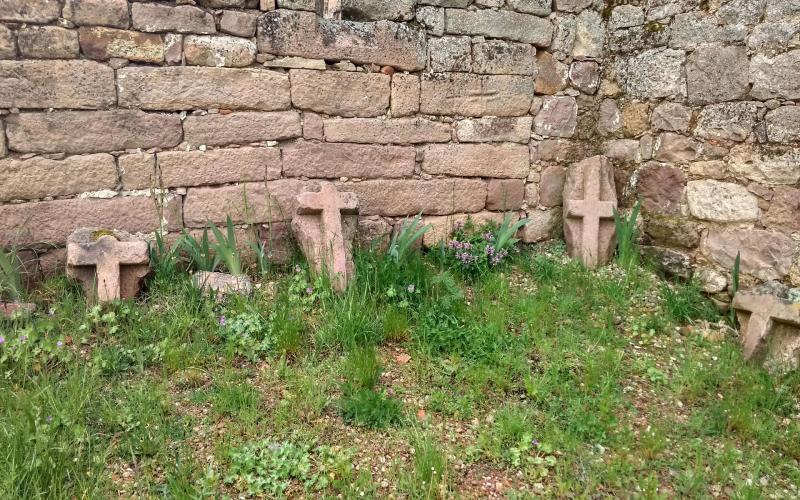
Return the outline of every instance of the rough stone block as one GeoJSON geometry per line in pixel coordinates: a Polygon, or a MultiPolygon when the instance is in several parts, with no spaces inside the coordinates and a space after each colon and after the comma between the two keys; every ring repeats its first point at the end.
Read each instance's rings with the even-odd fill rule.
{"type": "Polygon", "coordinates": [[[227,36],[186,35],[183,42],[185,60],[188,65],[223,67],[246,67],[255,62],[256,52],[256,44],[250,40],[242,38],[227,36]]]}
{"type": "Polygon", "coordinates": [[[416,153],[413,148],[394,146],[376,146],[370,145],[302,143],[295,147],[283,149],[283,161],[284,175],[291,177],[304,177],[337,179],[341,177],[371,178],[382,177],[390,178],[399,177],[410,177],[414,171],[416,153]]]}
{"type": "Polygon", "coordinates": [[[92,61],[0,61],[0,79],[3,83],[0,87],[0,108],[60,108],[89,109],[104,108],[116,104],[116,94],[114,88],[114,72],[111,68],[92,61]]]}
{"type": "Polygon", "coordinates": [[[509,5],[514,11],[541,16],[548,16],[552,10],[551,8],[552,0],[509,0],[509,5]]]}
{"type": "Polygon", "coordinates": [[[343,19],[358,21],[378,21],[382,20],[403,21],[412,20],[414,11],[416,0],[398,0],[390,2],[376,2],[373,0],[342,0],[342,15],[343,19]]]}
{"type": "Polygon", "coordinates": [[[768,112],[765,119],[767,131],[767,136],[770,142],[781,143],[800,141],[800,106],[784,106],[768,112]]]}
{"type": "Polygon", "coordinates": [[[416,114],[420,108],[420,80],[418,75],[413,75],[397,73],[392,75],[391,88],[391,115],[394,117],[401,117],[416,114]]]}
{"type": "Polygon", "coordinates": [[[13,31],[4,25],[0,24],[0,59],[14,59],[17,54],[15,36],[13,31]]]}
{"type": "Polygon", "coordinates": [[[540,52],[536,55],[538,72],[535,84],[535,90],[537,94],[553,95],[563,90],[567,87],[568,72],[569,66],[557,60],[549,52],[540,52]]]}
{"type": "Polygon", "coordinates": [[[553,25],[547,20],[531,15],[508,11],[498,10],[482,10],[474,11],[454,9],[447,9],[445,17],[445,31],[451,34],[492,37],[533,44],[539,47],[546,47],[550,45],[553,34],[553,25]]]}
{"type": "Polygon", "coordinates": [[[429,145],[424,148],[424,159],[422,165],[423,171],[435,175],[448,175],[466,177],[522,178],[526,178],[530,170],[530,156],[529,149],[524,146],[519,146],[479,144],[447,144],[445,145],[429,145]]]}
{"type": "Polygon", "coordinates": [[[235,184],[221,187],[198,187],[188,189],[183,206],[185,227],[205,228],[209,221],[222,225],[229,215],[235,224],[250,223],[262,223],[290,220],[296,209],[296,198],[298,194],[319,185],[318,182],[289,179],[282,179],[268,182],[235,184]]]}
{"type": "Polygon", "coordinates": [[[751,145],[740,145],[732,149],[728,159],[728,167],[731,173],[747,178],[760,183],[769,185],[794,184],[800,181],[800,148],[777,148],[773,150],[767,150],[755,148],[751,145]]]}
{"type": "Polygon", "coordinates": [[[515,74],[536,76],[538,72],[536,64],[536,49],[530,44],[507,42],[499,40],[490,40],[488,41],[475,43],[472,48],[473,64],[473,72],[481,74],[515,74]]]}
{"type": "Polygon", "coordinates": [[[800,233],[800,189],[783,186],[778,186],[774,188],[774,195],[771,201],[768,211],[763,215],[762,220],[764,224],[767,228],[774,229],[787,233],[800,233]]]}
{"type": "Polygon", "coordinates": [[[566,180],[566,169],[561,166],[550,166],[543,169],[539,183],[539,191],[538,198],[540,206],[549,207],[554,207],[561,206],[563,202],[564,185],[566,180]]]}
{"type": "Polygon", "coordinates": [[[349,60],[360,65],[369,63],[394,67],[401,70],[418,71],[425,68],[427,51],[424,31],[413,28],[405,24],[400,24],[388,21],[381,21],[374,23],[362,23],[324,19],[318,17],[312,13],[294,11],[279,10],[266,13],[260,18],[258,29],[258,51],[271,54],[340,60],[349,60]]]}
{"type": "Polygon", "coordinates": [[[240,275],[235,275],[219,272],[197,271],[192,276],[192,281],[195,287],[203,292],[214,296],[216,300],[222,300],[225,296],[230,294],[249,295],[252,291],[252,281],[248,276],[240,275]]]}
{"type": "Polygon", "coordinates": [[[759,210],[756,198],[744,186],[712,180],[689,181],[687,188],[687,198],[691,214],[698,219],[720,222],[736,222],[753,221],[759,218],[759,210]]]}
{"type": "Polygon", "coordinates": [[[570,166],[564,188],[564,233],[569,255],[591,268],[611,262],[616,245],[615,226],[613,219],[613,210],[617,205],[617,199],[613,167],[606,157],[596,156],[570,166]]]}
{"type": "Polygon", "coordinates": [[[324,121],[322,117],[316,113],[304,112],[303,115],[303,138],[305,139],[323,141],[324,139],[324,121]]]}
{"type": "Polygon", "coordinates": [[[486,117],[482,118],[460,120],[454,123],[456,136],[460,142],[511,142],[528,143],[530,139],[533,121],[532,117],[514,117],[510,118],[496,117],[486,117]]]}
{"type": "Polygon", "coordinates": [[[425,114],[440,115],[484,116],[525,116],[530,110],[533,98],[534,81],[532,77],[508,75],[492,75],[480,76],[476,75],[451,73],[423,75],[421,83],[421,98],[420,111],[425,114]]]}
{"type": "Polygon", "coordinates": [[[55,0],[0,0],[0,21],[4,21],[30,23],[47,23],[58,18],[61,13],[61,3],[55,0]]]}
{"type": "Polygon", "coordinates": [[[430,70],[434,72],[467,72],[471,71],[472,65],[472,45],[469,37],[443,37],[441,38],[432,38],[429,42],[429,58],[430,70]]]}
{"type": "Polygon", "coordinates": [[[326,114],[347,117],[370,117],[382,115],[388,110],[390,98],[390,77],[379,73],[371,74],[348,72],[324,72],[308,70],[290,70],[292,90],[292,102],[295,107],[326,114]]]}
{"type": "Polygon", "coordinates": [[[453,178],[455,179],[410,180],[374,180],[343,184],[347,190],[355,192],[358,196],[362,215],[407,216],[421,213],[431,215],[445,215],[462,212],[467,213],[477,212],[484,209],[487,195],[486,183],[482,180],[453,178]]]}
{"type": "Polygon", "coordinates": [[[444,35],[445,23],[444,9],[440,8],[421,6],[416,9],[416,19],[420,24],[426,28],[428,33],[432,35],[439,36],[444,35]]]}
{"type": "Polygon", "coordinates": [[[686,248],[695,248],[699,245],[702,232],[704,228],[701,224],[686,217],[666,216],[659,216],[655,214],[651,214],[645,220],[645,233],[654,240],[657,244],[673,246],[678,246],[686,248]]]}
{"type": "Polygon", "coordinates": [[[77,230],[70,235],[67,242],[67,275],[77,279],[82,283],[88,302],[108,303],[115,300],[136,298],[144,278],[149,272],[149,254],[147,242],[133,237],[126,232],[95,228],[83,228],[77,230]]]}
{"type": "Polygon", "coordinates": [[[613,8],[609,22],[609,29],[613,30],[642,25],[645,19],[644,12],[641,7],[630,5],[618,5],[613,8]]]}
{"type": "Polygon", "coordinates": [[[486,208],[489,210],[506,211],[519,209],[522,205],[525,197],[525,181],[522,179],[493,179],[488,182],[487,191],[487,204],[486,208]]]}
{"type": "Polygon", "coordinates": [[[750,290],[737,292],[732,304],[742,327],[742,341],[745,360],[758,359],[769,370],[775,373],[783,373],[800,367],[800,301],[790,299],[788,287],[779,283],[771,282],[750,290]]]}
{"type": "Polygon", "coordinates": [[[329,119],[324,121],[325,141],[332,142],[402,144],[409,144],[447,142],[451,140],[451,129],[449,124],[420,118],[399,118],[391,119],[369,118],[355,118],[353,119],[329,119]]]}
{"type": "Polygon", "coordinates": [[[20,29],[17,33],[17,43],[21,56],[25,58],[42,59],[73,59],[79,56],[79,51],[78,37],[76,31],[54,26],[28,26],[20,29]]]}
{"type": "Polygon", "coordinates": [[[161,35],[101,27],[88,27],[79,29],[81,52],[90,59],[105,60],[112,58],[121,58],[135,61],[155,63],[163,62],[165,55],[165,46],[161,35]]]}
{"type": "Polygon", "coordinates": [[[696,136],[704,139],[727,140],[741,142],[748,138],[756,125],[757,104],[753,102],[732,102],[706,106],[699,114],[694,132],[696,136]]]}
{"type": "Polygon", "coordinates": [[[680,214],[680,206],[686,186],[686,177],[681,169],[668,165],[653,162],[639,171],[637,189],[643,208],[647,211],[662,214],[680,214]]]}
{"type": "Polygon", "coordinates": [[[230,10],[226,10],[222,14],[219,25],[222,32],[237,36],[249,38],[255,35],[258,19],[258,14],[254,13],[230,10]]]}
{"type": "Polygon", "coordinates": [[[127,0],[66,0],[64,6],[63,17],[78,26],[107,26],[121,28],[128,28],[130,21],[127,0]]]}
{"type": "Polygon", "coordinates": [[[673,133],[665,132],[660,135],[656,142],[654,159],[666,162],[675,162],[692,161],[698,158],[700,145],[695,141],[688,137],[673,133]]]}
{"type": "Polygon", "coordinates": [[[278,179],[281,174],[281,153],[277,148],[263,148],[245,147],[233,149],[220,149],[204,151],[169,151],[157,153],[158,159],[158,171],[156,167],[154,155],[138,153],[120,156],[119,161],[123,189],[127,190],[156,188],[185,187],[243,182],[251,182],[278,179]]]}
{"type": "MultiPolygon", "coordinates": [[[[111,227],[135,233],[140,232],[147,233],[153,231],[159,227],[160,216],[154,199],[149,197],[117,197],[109,199],[72,199],[4,205],[0,205],[0,245],[29,245],[39,243],[50,245],[63,245],[75,227],[111,227]]],[[[177,231],[181,226],[181,208],[180,197],[172,197],[168,199],[161,215],[166,219],[168,229],[177,231]]]]}
{"type": "Polygon", "coordinates": [[[683,68],[685,60],[685,52],[671,49],[652,49],[627,59],[618,66],[617,70],[623,78],[625,92],[632,98],[660,98],[674,96],[682,96],[686,94],[686,80],[683,68]]]}
{"type": "Polygon", "coordinates": [[[285,140],[302,136],[299,112],[291,111],[284,112],[237,112],[226,114],[218,113],[187,117],[183,122],[184,142],[197,146],[202,145],[212,145],[217,146],[233,144],[247,144],[256,142],[285,140]]]}
{"type": "Polygon", "coordinates": [[[73,156],[60,160],[52,160],[41,157],[35,157],[27,160],[7,159],[0,160],[0,201],[36,199],[51,196],[61,196],[105,189],[115,189],[117,182],[117,174],[114,159],[109,153],[81,156],[73,156]]]}
{"type": "Polygon", "coordinates": [[[291,105],[289,80],[287,75],[273,71],[253,69],[212,68],[194,67],[129,67],[117,71],[117,81],[120,106],[150,110],[175,110],[220,108],[225,109],[251,109],[265,111],[288,109],[291,105]]]}
{"type": "Polygon", "coordinates": [[[689,101],[696,104],[704,104],[735,100],[745,97],[749,91],[748,58],[746,48],[734,46],[700,46],[687,58],[686,69],[687,88],[689,101]]]}
{"type": "Polygon", "coordinates": [[[216,25],[213,15],[195,6],[187,5],[170,6],[152,3],[131,3],[131,16],[134,29],[146,32],[170,32],[204,34],[211,34],[216,32],[216,25]]]}
{"type": "Polygon", "coordinates": [[[670,102],[664,102],[657,106],[653,111],[651,118],[651,122],[652,126],[658,129],[667,131],[682,132],[688,131],[692,116],[692,109],[681,104],[670,102]]]}
{"type": "Polygon", "coordinates": [[[316,274],[327,274],[335,291],[343,292],[356,273],[352,255],[352,238],[354,231],[349,238],[344,229],[343,214],[358,214],[358,199],[352,192],[339,192],[333,184],[324,183],[319,192],[306,192],[299,194],[297,202],[297,211],[292,220],[293,231],[309,263],[316,274]]]}
{"type": "Polygon", "coordinates": [[[575,98],[571,97],[553,96],[545,96],[543,99],[543,104],[541,109],[537,114],[534,120],[534,132],[540,135],[550,137],[563,137],[568,138],[574,135],[577,125],[577,117],[578,107],[575,98]]]}
{"type": "Polygon", "coordinates": [[[592,95],[598,90],[600,83],[600,67],[598,63],[591,61],[578,61],[571,63],[569,71],[569,78],[572,85],[583,93],[592,95]]]}
{"type": "Polygon", "coordinates": [[[162,147],[167,148],[176,146],[180,143],[182,134],[180,121],[178,115],[150,114],[134,110],[115,110],[111,111],[69,111],[53,113],[27,113],[9,116],[6,121],[10,149],[20,152],[32,152],[47,153],[54,152],[77,153],[89,153],[141,148],[162,147]]]}
{"type": "Polygon", "coordinates": [[[522,241],[529,243],[534,243],[559,237],[562,229],[563,211],[561,207],[542,210],[535,209],[527,211],[527,216],[529,223],[521,229],[520,233],[522,241]]]}
{"type": "Polygon", "coordinates": [[[573,57],[577,59],[598,58],[602,57],[605,40],[605,32],[603,20],[600,14],[592,10],[585,10],[579,13],[576,18],[575,37],[572,53],[573,57]]]}
{"type": "Polygon", "coordinates": [[[762,280],[781,279],[788,274],[792,263],[793,243],[792,239],[788,236],[778,232],[754,229],[746,230],[741,229],[728,231],[720,229],[711,229],[703,240],[701,247],[703,253],[722,268],[732,270],[737,254],[740,254],[740,268],[742,274],[753,276],[762,280]]]}
{"type": "Polygon", "coordinates": [[[699,12],[690,12],[676,15],[671,25],[671,32],[670,47],[692,50],[705,44],[720,43],[730,43],[743,41],[748,31],[743,24],[720,24],[712,16],[704,15],[699,12]]]}
{"type": "Polygon", "coordinates": [[[781,98],[786,99],[800,99],[800,80],[796,77],[800,72],[800,48],[772,57],[759,54],[753,56],[750,62],[750,82],[752,83],[751,96],[757,99],[781,98]]]}

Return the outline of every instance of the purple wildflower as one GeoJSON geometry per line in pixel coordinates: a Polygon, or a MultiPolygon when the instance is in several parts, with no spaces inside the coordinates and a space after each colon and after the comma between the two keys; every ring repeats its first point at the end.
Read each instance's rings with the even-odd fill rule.
{"type": "Polygon", "coordinates": [[[5,342],[5,338],[4,336],[0,336],[0,345],[4,344],[5,342]]]}
{"type": "Polygon", "coordinates": [[[19,339],[21,344],[27,342],[28,338],[28,336],[26,335],[21,335],[19,339]]]}
{"type": "Polygon", "coordinates": [[[410,284],[409,286],[408,284],[407,291],[410,293],[414,293],[416,289],[414,284],[410,284]]]}
{"type": "Polygon", "coordinates": [[[45,420],[46,420],[47,423],[51,423],[53,419],[54,418],[50,415],[48,415],[45,420]]]}
{"type": "Polygon", "coordinates": [[[493,233],[489,232],[487,232],[483,234],[484,239],[487,241],[494,241],[495,238],[493,233]]]}
{"type": "Polygon", "coordinates": [[[537,439],[533,439],[532,441],[532,445],[536,447],[538,447],[540,443],[537,439]]]}
{"type": "Polygon", "coordinates": [[[59,348],[63,347],[63,341],[59,340],[58,342],[57,340],[56,346],[59,348]]]}
{"type": "Polygon", "coordinates": [[[305,290],[305,291],[307,294],[308,295],[312,295],[314,291],[315,290],[311,287],[307,287],[305,290]]]}
{"type": "Polygon", "coordinates": [[[226,324],[226,320],[225,316],[220,316],[219,319],[219,325],[224,327],[226,324]]]}
{"type": "Polygon", "coordinates": [[[489,256],[490,256],[494,255],[495,251],[495,249],[493,245],[487,245],[487,246],[485,249],[485,253],[489,256]]]}

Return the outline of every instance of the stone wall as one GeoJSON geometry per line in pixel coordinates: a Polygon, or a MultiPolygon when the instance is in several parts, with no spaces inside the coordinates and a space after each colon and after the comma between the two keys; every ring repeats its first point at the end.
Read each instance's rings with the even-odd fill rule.
{"type": "Polygon", "coordinates": [[[43,268],[59,262],[66,237],[75,226],[98,225],[144,233],[200,228],[210,221],[264,224],[264,234],[285,235],[295,195],[325,178],[359,194],[363,213],[359,225],[364,235],[385,234],[400,217],[421,212],[440,228],[471,213],[478,220],[497,219],[504,210],[516,210],[535,221],[522,234],[529,243],[559,235],[564,169],[569,163],[601,153],[614,159],[620,196],[629,207],[638,196],[644,200],[645,244],[673,272],[685,275],[694,269],[709,291],[722,291],[737,248],[742,248],[742,270],[754,279],[777,278],[800,286],[800,2],[796,0],[435,0],[343,0],[342,21],[315,16],[315,0],[185,0],[174,2],[128,2],[124,0],[0,0],[0,244],[16,243],[36,248],[43,268]]]}

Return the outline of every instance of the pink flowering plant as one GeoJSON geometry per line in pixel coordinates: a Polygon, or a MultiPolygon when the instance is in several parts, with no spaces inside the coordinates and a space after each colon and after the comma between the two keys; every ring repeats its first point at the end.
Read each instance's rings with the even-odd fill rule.
{"type": "Polygon", "coordinates": [[[527,218],[514,222],[512,213],[506,213],[503,222],[499,225],[492,222],[479,227],[469,218],[465,224],[456,224],[451,239],[445,244],[444,253],[446,262],[452,267],[456,268],[464,275],[470,277],[477,277],[502,266],[509,261],[512,253],[518,252],[516,245],[519,240],[513,236],[523,227],[530,222],[527,218]]]}

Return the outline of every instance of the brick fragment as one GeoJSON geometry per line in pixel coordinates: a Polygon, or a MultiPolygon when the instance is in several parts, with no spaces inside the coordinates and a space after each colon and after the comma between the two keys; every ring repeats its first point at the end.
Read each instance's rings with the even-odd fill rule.
{"type": "Polygon", "coordinates": [[[116,94],[114,88],[114,71],[107,66],[91,61],[46,61],[29,60],[25,61],[0,61],[0,103],[0,108],[57,108],[90,109],[104,108],[116,104],[116,94]]]}
{"type": "Polygon", "coordinates": [[[165,57],[164,42],[161,35],[144,33],[132,31],[102,27],[88,27],[79,29],[81,52],[91,59],[106,60],[113,58],[121,58],[133,61],[156,63],[163,62],[165,57]]]}
{"type": "Polygon", "coordinates": [[[63,245],[71,232],[77,227],[102,227],[119,229],[131,232],[152,232],[158,228],[162,217],[166,220],[166,227],[172,231],[181,228],[181,207],[180,196],[174,196],[167,200],[162,211],[157,210],[156,201],[150,197],[118,197],[110,199],[71,199],[4,205],[0,205],[0,245],[30,245],[40,243],[48,245],[63,245]]]}
{"type": "Polygon", "coordinates": [[[134,154],[121,156],[119,160],[123,189],[129,190],[138,189],[148,189],[154,187],[184,187],[242,182],[251,182],[277,179],[281,173],[281,164],[280,151],[276,148],[264,148],[247,147],[232,149],[219,149],[204,151],[169,151],[157,153],[158,169],[156,169],[155,154],[134,154]]]}
{"type": "Polygon", "coordinates": [[[212,145],[216,146],[234,144],[247,144],[255,142],[292,139],[301,136],[300,115],[293,110],[283,112],[238,112],[227,114],[210,114],[199,116],[189,116],[183,121],[184,135],[184,141],[193,145],[212,145]]]}
{"type": "Polygon", "coordinates": [[[425,172],[436,175],[447,175],[471,177],[524,178],[528,176],[530,168],[530,155],[528,146],[514,145],[515,146],[480,144],[449,144],[445,145],[432,145],[425,147],[422,168],[425,172]]]}
{"type": "Polygon", "coordinates": [[[24,113],[7,117],[6,122],[10,149],[20,152],[48,153],[53,152],[78,153],[107,152],[129,149],[159,147],[170,148],[180,144],[182,134],[180,120],[178,115],[150,114],[134,110],[114,110],[112,111],[71,111],[48,113],[24,113]]]}
{"type": "Polygon", "coordinates": [[[26,160],[8,159],[0,160],[0,201],[25,200],[55,196],[61,196],[105,189],[115,189],[117,182],[117,174],[114,159],[110,154],[95,154],[82,156],[71,156],[61,160],[52,160],[41,157],[36,157],[26,160]]]}
{"type": "Polygon", "coordinates": [[[121,69],[117,72],[117,81],[120,106],[150,110],[175,110],[216,108],[221,109],[252,109],[266,111],[286,109],[290,108],[289,87],[289,78],[284,74],[272,71],[257,69],[210,68],[198,67],[130,67],[121,69]]]}
{"type": "Polygon", "coordinates": [[[309,70],[290,70],[292,90],[292,102],[295,107],[325,114],[347,117],[372,117],[384,114],[389,107],[390,93],[390,77],[379,73],[370,74],[349,72],[325,72],[309,70]]]}
{"type": "Polygon", "coordinates": [[[303,143],[296,147],[283,149],[284,175],[291,177],[329,178],[334,179],[342,177],[374,178],[379,177],[410,177],[414,171],[416,154],[414,149],[409,147],[342,144],[303,143]]]}

